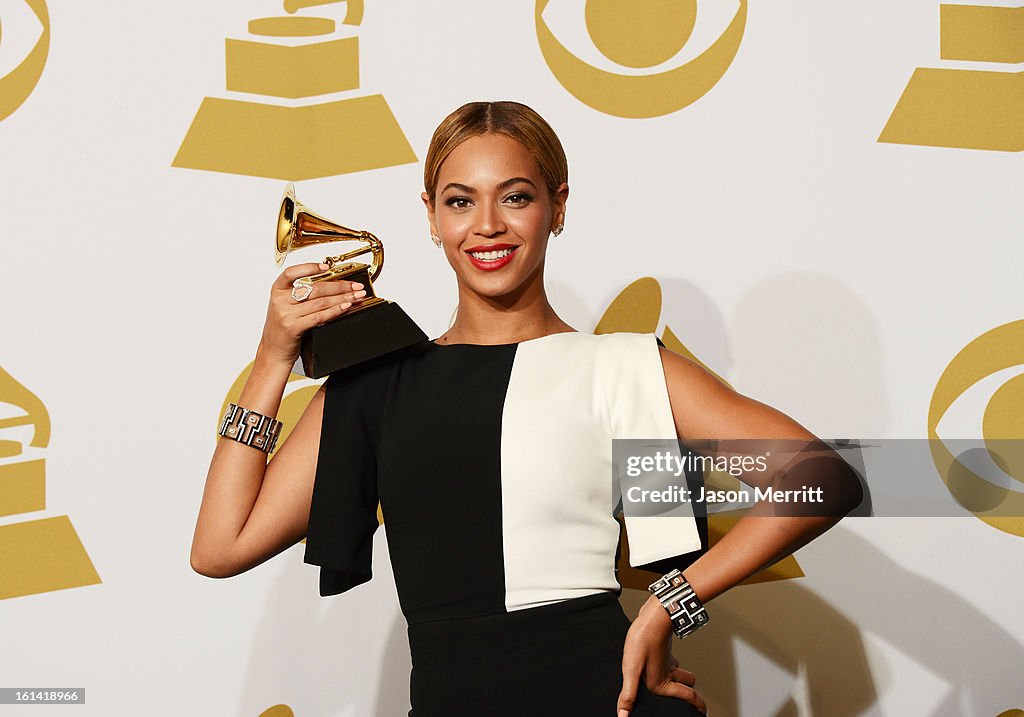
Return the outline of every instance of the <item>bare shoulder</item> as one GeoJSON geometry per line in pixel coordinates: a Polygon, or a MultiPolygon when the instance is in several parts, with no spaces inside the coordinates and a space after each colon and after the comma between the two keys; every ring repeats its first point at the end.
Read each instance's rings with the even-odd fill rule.
{"type": "Polygon", "coordinates": [[[681,438],[705,439],[709,438],[730,439],[749,438],[812,439],[812,434],[791,417],[768,405],[737,392],[696,362],[664,347],[659,348],[666,384],[678,433],[681,438]]]}
{"type": "Polygon", "coordinates": [[[670,390],[674,388],[688,398],[714,397],[720,400],[731,400],[745,398],[697,362],[659,345],[660,357],[666,380],[670,390]]]}

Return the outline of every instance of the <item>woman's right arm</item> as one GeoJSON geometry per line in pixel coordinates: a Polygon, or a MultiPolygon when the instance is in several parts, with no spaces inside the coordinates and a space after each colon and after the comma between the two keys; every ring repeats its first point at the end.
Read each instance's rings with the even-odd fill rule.
{"type": "MultiPolygon", "coordinates": [[[[230,577],[257,566],[301,540],[306,535],[319,445],[324,389],[320,387],[285,441],[268,464],[265,452],[227,438],[219,437],[209,468],[191,548],[190,565],[196,572],[211,577],[230,577]]],[[[309,262],[287,268],[273,283],[266,321],[253,368],[237,402],[241,406],[272,417],[276,416],[290,372],[299,354],[302,333],[311,328],[337,318],[366,293],[359,284],[341,280],[315,282],[313,292],[305,302],[295,302],[290,295],[292,282],[298,277],[318,273],[324,266],[309,262]]]]}

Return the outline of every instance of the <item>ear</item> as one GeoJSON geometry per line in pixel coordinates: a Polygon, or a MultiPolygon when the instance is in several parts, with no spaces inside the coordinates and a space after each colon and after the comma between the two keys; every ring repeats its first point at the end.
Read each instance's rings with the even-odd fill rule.
{"type": "Polygon", "coordinates": [[[560,224],[565,224],[566,207],[569,191],[568,184],[563,182],[556,190],[553,197],[552,229],[560,224]]]}
{"type": "Polygon", "coordinates": [[[430,195],[425,192],[421,193],[421,198],[425,206],[431,233],[434,235],[439,235],[436,224],[434,203],[430,201],[430,195]]]}

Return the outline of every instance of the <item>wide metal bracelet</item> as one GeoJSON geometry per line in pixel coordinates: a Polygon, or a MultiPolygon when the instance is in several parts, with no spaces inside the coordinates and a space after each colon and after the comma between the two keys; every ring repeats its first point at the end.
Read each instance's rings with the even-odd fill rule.
{"type": "Polygon", "coordinates": [[[649,591],[656,596],[669,615],[672,622],[673,633],[681,639],[707,624],[709,617],[700,599],[678,569],[674,569],[657,580],[649,586],[649,591]]]}
{"type": "Polygon", "coordinates": [[[273,451],[281,431],[282,423],[275,419],[231,403],[227,407],[220,427],[218,431],[219,435],[232,439],[268,453],[273,451]]]}

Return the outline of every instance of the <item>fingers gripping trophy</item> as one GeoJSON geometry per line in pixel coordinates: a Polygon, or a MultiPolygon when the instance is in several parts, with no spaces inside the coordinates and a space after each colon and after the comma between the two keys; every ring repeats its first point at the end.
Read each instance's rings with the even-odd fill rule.
{"type": "Polygon", "coordinates": [[[324,260],[326,271],[296,278],[292,284],[292,300],[301,303],[310,298],[316,286],[322,282],[349,282],[362,284],[361,297],[336,318],[306,330],[302,335],[300,353],[296,368],[301,364],[302,374],[311,378],[320,378],[336,371],[396,352],[427,340],[425,333],[396,303],[376,295],[372,282],[380,275],[384,260],[383,243],[370,232],[351,229],[318,215],[296,200],[294,184],[288,183],[279,210],[275,243],[275,261],[280,266],[293,249],[340,241],[360,241],[363,246],[324,260]],[[370,264],[349,261],[368,254],[373,256],[370,264]]]}

